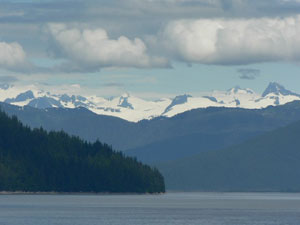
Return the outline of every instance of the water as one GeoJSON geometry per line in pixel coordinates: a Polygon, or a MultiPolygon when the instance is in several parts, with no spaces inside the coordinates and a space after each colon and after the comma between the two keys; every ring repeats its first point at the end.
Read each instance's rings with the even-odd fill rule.
{"type": "Polygon", "coordinates": [[[178,225],[290,225],[296,225],[300,224],[300,194],[274,194],[240,193],[170,193],[163,195],[0,195],[0,225],[178,225]]]}

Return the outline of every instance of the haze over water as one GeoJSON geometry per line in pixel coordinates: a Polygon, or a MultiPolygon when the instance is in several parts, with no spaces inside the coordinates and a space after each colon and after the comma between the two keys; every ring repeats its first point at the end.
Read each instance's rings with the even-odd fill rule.
{"type": "Polygon", "coordinates": [[[164,195],[0,195],[0,224],[7,225],[120,225],[177,225],[271,225],[294,225],[299,224],[300,218],[300,194],[282,194],[274,193],[270,194],[260,193],[169,193],[164,195]]]}

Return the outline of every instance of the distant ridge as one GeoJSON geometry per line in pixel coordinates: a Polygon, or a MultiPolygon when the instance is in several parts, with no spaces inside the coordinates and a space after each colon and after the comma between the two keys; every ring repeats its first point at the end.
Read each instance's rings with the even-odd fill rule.
{"type": "Polygon", "coordinates": [[[300,122],[296,122],[288,126],[275,130],[255,138],[249,140],[241,144],[221,150],[209,151],[203,152],[190,158],[187,158],[161,164],[158,166],[166,178],[167,189],[171,190],[190,191],[245,191],[249,192],[254,191],[289,192],[300,192],[300,152],[299,148],[300,144],[300,122]]]}

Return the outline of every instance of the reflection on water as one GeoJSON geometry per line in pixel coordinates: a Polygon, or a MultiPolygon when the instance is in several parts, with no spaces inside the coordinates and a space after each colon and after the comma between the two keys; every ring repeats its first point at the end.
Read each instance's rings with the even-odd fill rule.
{"type": "Polygon", "coordinates": [[[121,225],[174,225],[178,224],[187,225],[288,225],[295,225],[300,224],[300,194],[292,194],[238,193],[170,193],[163,195],[0,195],[0,224],[7,225],[121,225]]]}

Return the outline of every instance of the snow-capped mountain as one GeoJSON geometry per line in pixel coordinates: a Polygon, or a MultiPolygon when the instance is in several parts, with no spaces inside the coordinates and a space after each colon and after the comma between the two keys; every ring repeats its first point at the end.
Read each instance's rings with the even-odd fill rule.
{"type": "Polygon", "coordinates": [[[174,97],[173,99],[165,98],[155,101],[151,101],[132,96],[126,93],[121,96],[107,99],[99,96],[85,96],[64,94],[60,95],[47,92],[40,90],[34,86],[24,87],[17,87],[4,84],[0,86],[0,101],[15,105],[22,106],[28,105],[37,108],[44,109],[53,107],[60,108],[69,108],[84,107],[92,111],[97,114],[113,116],[122,118],[126,120],[136,122],[140,120],[154,118],[160,116],[172,117],[177,114],[193,109],[200,108],[204,108],[212,106],[217,107],[236,107],[254,109],[263,108],[272,105],[279,105],[296,100],[300,100],[300,95],[287,90],[279,84],[272,81],[261,96],[250,89],[243,89],[237,86],[227,91],[214,91],[209,95],[199,97],[195,97],[186,94],[174,97]]]}
{"type": "Polygon", "coordinates": [[[278,96],[280,95],[287,96],[296,96],[300,97],[300,95],[285,89],[283,86],[275,82],[271,82],[263,93],[262,96],[263,97],[265,97],[270,94],[274,94],[278,96]]]}

